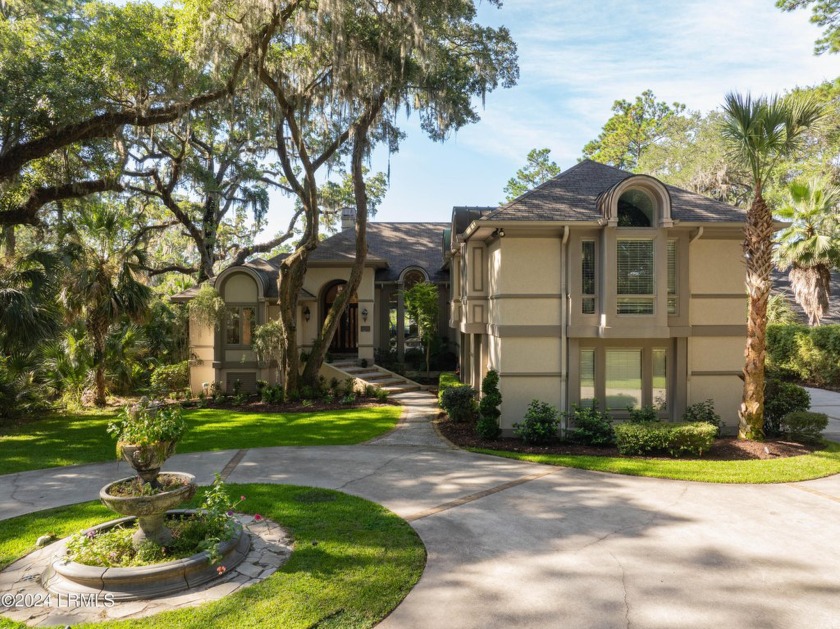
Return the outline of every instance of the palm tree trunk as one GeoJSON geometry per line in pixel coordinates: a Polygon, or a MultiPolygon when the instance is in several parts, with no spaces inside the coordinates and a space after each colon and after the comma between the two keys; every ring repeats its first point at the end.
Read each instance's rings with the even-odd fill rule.
{"type": "Polygon", "coordinates": [[[758,188],[747,214],[744,247],[746,266],[746,284],[749,300],[742,403],[739,412],[739,439],[764,440],[764,402],[767,308],[771,285],[773,228],[773,218],[758,188]]]}
{"type": "Polygon", "coordinates": [[[94,405],[98,407],[102,407],[106,405],[105,359],[105,335],[100,331],[93,331],[93,337],[94,351],[93,355],[94,369],[94,382],[95,388],[94,405]]]}

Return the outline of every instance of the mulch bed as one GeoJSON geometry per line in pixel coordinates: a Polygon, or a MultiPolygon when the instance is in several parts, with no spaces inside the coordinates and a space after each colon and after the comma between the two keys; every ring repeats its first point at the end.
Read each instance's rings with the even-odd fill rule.
{"type": "MultiPolygon", "coordinates": [[[[456,423],[446,419],[438,420],[437,426],[441,433],[455,445],[466,448],[482,448],[532,454],[548,454],[581,455],[633,458],[663,458],[661,457],[636,457],[621,455],[615,447],[597,447],[567,443],[559,443],[541,446],[528,445],[515,438],[502,438],[495,440],[485,440],[477,436],[473,423],[456,423]]],[[[763,442],[745,441],[727,437],[717,439],[709,451],[702,456],[702,460],[722,460],[726,461],[783,458],[808,454],[819,449],[820,445],[805,445],[788,441],[770,440],[763,442]]],[[[685,456],[681,459],[697,458],[685,456]]]]}

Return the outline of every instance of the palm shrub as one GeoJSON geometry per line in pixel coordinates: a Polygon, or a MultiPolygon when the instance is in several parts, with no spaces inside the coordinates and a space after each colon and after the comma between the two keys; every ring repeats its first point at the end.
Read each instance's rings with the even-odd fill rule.
{"type": "Polygon", "coordinates": [[[452,421],[457,422],[466,422],[471,421],[475,418],[478,408],[475,398],[476,392],[474,388],[468,385],[462,385],[446,389],[441,398],[441,406],[447,413],[452,421]]]}
{"type": "Polygon", "coordinates": [[[482,397],[479,403],[479,419],[476,425],[476,431],[482,438],[490,440],[497,438],[501,431],[499,424],[499,418],[501,414],[499,407],[502,402],[502,396],[498,388],[499,380],[499,373],[492,369],[487,372],[482,382],[482,397]]]}
{"type": "Polygon", "coordinates": [[[613,420],[609,414],[597,408],[597,402],[593,401],[592,405],[586,407],[574,405],[572,411],[567,414],[567,424],[573,427],[567,430],[567,435],[570,440],[582,444],[596,446],[609,446],[615,442],[615,435],[612,424],[613,420]]]}
{"type": "Polygon", "coordinates": [[[514,434],[527,444],[542,444],[556,440],[560,419],[559,413],[555,407],[547,403],[534,399],[530,403],[522,422],[514,423],[514,434]]]}

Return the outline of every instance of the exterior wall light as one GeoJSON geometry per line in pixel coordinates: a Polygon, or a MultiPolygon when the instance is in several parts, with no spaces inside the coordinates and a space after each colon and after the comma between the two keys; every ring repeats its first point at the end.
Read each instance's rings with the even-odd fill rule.
{"type": "Polygon", "coordinates": [[[311,312],[308,306],[304,306],[303,313],[304,318],[306,322],[310,322],[309,321],[311,317],[311,312]]]}
{"type": "Polygon", "coordinates": [[[365,308],[367,307],[363,308],[361,313],[363,322],[366,322],[369,314],[367,308],[365,308]]]}

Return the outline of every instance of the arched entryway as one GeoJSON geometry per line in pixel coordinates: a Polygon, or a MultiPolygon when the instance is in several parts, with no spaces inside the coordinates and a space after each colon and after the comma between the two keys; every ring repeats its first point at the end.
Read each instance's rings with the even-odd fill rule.
{"type": "MultiPolygon", "coordinates": [[[[336,353],[349,353],[358,351],[358,301],[356,295],[352,295],[346,309],[340,318],[330,346],[330,351],[336,353]]],[[[325,321],[327,314],[335,300],[346,288],[346,281],[337,281],[330,284],[324,292],[322,300],[322,313],[321,324],[325,321]]]]}

